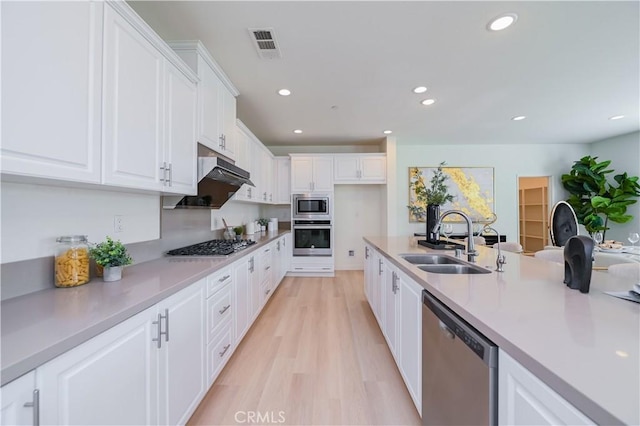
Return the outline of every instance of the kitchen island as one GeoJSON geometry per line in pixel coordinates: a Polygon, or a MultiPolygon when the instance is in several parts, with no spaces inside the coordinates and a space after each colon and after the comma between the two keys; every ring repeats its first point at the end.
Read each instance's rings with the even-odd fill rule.
{"type": "Polygon", "coordinates": [[[427,249],[416,245],[411,237],[365,237],[366,241],[396,267],[450,308],[595,423],[602,424],[640,424],[640,305],[604,294],[603,291],[623,291],[631,289],[631,284],[621,282],[603,272],[593,272],[590,293],[586,294],[570,289],[563,284],[564,266],[513,253],[506,253],[505,273],[494,272],[497,251],[486,247],[478,247],[479,255],[475,263],[490,270],[491,274],[463,275],[449,275],[424,272],[401,258],[400,254],[435,252],[452,255],[453,253],[427,249]]]}

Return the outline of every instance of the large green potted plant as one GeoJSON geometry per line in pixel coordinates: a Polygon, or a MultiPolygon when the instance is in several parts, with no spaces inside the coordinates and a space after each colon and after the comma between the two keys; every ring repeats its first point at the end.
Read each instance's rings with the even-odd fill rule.
{"type": "Polygon", "coordinates": [[[612,164],[610,160],[598,162],[598,157],[585,156],[578,161],[575,161],[569,173],[561,176],[563,187],[571,194],[567,201],[574,209],[579,223],[584,225],[589,234],[602,231],[604,240],[606,232],[609,228],[609,221],[617,223],[625,223],[632,220],[633,216],[626,214],[627,207],[635,203],[640,195],[640,185],[637,176],[630,176],[625,172],[621,174],[616,174],[613,178],[613,183],[607,179],[607,175],[615,171],[607,168],[612,164]]]}
{"type": "Polygon", "coordinates": [[[106,240],[91,247],[89,251],[91,257],[95,260],[96,264],[103,268],[103,277],[104,281],[116,281],[121,279],[122,275],[122,267],[132,263],[132,259],[124,245],[119,241],[114,241],[107,235],[106,240]]]}
{"type": "Polygon", "coordinates": [[[426,200],[426,240],[430,243],[437,244],[439,240],[439,232],[432,232],[439,218],[440,214],[440,206],[454,199],[453,195],[449,194],[446,182],[448,176],[444,174],[443,167],[446,163],[442,161],[434,172],[430,183],[430,187],[426,187],[426,185],[416,186],[413,189],[418,199],[426,200]]]}

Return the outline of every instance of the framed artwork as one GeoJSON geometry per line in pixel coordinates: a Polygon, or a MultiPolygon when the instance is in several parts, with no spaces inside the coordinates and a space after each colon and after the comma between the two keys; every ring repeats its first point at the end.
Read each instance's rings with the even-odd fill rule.
{"type": "MultiPolygon", "coordinates": [[[[446,183],[449,193],[454,196],[454,200],[440,207],[441,212],[453,209],[462,211],[468,215],[474,223],[491,223],[495,221],[494,176],[494,167],[443,167],[443,172],[447,178],[446,183]]],[[[438,167],[409,167],[409,222],[426,222],[426,206],[428,201],[424,192],[430,185],[431,179],[438,167]]],[[[449,219],[453,222],[461,222],[465,221],[458,215],[451,215],[444,220],[449,219]]]]}

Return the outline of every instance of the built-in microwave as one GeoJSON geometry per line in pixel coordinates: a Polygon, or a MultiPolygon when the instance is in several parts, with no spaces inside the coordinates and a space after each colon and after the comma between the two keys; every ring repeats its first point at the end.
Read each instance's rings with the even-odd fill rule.
{"type": "Polygon", "coordinates": [[[292,219],[303,219],[326,220],[331,220],[332,216],[331,195],[327,193],[320,194],[312,193],[314,194],[308,193],[304,194],[292,194],[292,219]]]}

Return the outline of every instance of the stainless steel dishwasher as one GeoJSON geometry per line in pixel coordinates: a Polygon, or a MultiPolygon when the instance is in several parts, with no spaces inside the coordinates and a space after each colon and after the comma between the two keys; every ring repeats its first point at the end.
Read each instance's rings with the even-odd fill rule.
{"type": "Polygon", "coordinates": [[[481,334],[461,318],[426,291],[423,291],[422,340],[422,425],[497,425],[497,403],[498,357],[497,346],[481,334]]]}

